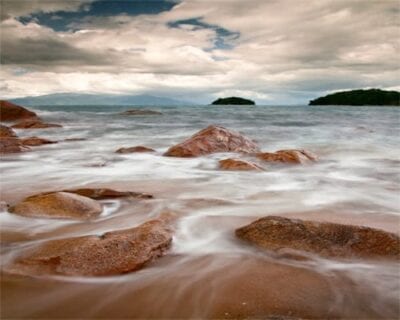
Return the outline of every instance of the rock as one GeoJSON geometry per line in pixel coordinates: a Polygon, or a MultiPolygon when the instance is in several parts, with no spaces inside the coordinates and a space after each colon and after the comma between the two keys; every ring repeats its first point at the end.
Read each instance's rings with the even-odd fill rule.
{"type": "Polygon", "coordinates": [[[258,146],[253,141],[237,132],[229,130],[223,127],[215,126],[210,126],[202,130],[183,142],[172,147],[164,154],[165,156],[184,157],[193,157],[220,152],[241,152],[248,153],[259,152],[258,146]]]}
{"type": "Polygon", "coordinates": [[[400,239],[397,235],[377,229],[367,227],[323,222],[319,222],[285,218],[277,216],[268,216],[255,221],[252,223],[236,230],[236,235],[240,238],[267,250],[279,251],[283,249],[290,249],[315,253],[324,257],[355,258],[400,258],[400,239]]]}
{"type": "Polygon", "coordinates": [[[219,165],[220,169],[227,170],[244,170],[242,171],[249,170],[263,170],[263,168],[262,168],[256,164],[248,161],[238,159],[234,159],[228,158],[229,159],[224,159],[219,161],[219,165]]]}
{"type": "Polygon", "coordinates": [[[33,136],[35,137],[22,138],[21,141],[21,143],[26,146],[39,146],[45,144],[53,144],[58,142],[42,138],[37,137],[33,136]]]}
{"type": "Polygon", "coordinates": [[[0,121],[15,121],[23,119],[33,118],[37,117],[36,113],[33,112],[23,107],[4,100],[0,100],[0,121]]]}
{"type": "Polygon", "coordinates": [[[16,133],[9,127],[5,126],[0,124],[0,138],[13,138],[17,137],[16,133]]]}
{"type": "Polygon", "coordinates": [[[131,153],[141,152],[139,153],[146,152],[155,152],[155,150],[154,149],[143,146],[136,146],[132,147],[124,148],[124,147],[117,150],[116,149],[116,153],[122,153],[120,154],[131,153]]]}
{"type": "Polygon", "coordinates": [[[33,217],[54,218],[79,219],[89,219],[98,216],[102,211],[102,206],[96,201],[84,196],[65,192],[55,192],[51,193],[41,194],[29,197],[9,209],[9,212],[25,216],[33,217]]]}
{"type": "Polygon", "coordinates": [[[12,128],[23,129],[34,129],[53,128],[58,128],[62,127],[62,125],[50,123],[47,123],[43,122],[39,119],[26,119],[28,120],[23,120],[11,126],[12,128]]]}
{"type": "Polygon", "coordinates": [[[76,194],[94,199],[99,200],[104,199],[115,198],[126,197],[130,197],[142,199],[149,199],[153,198],[153,195],[142,193],[127,191],[117,191],[112,189],[104,188],[79,188],[81,189],[76,189],[64,190],[63,192],[73,193],[76,194]]]}
{"type": "Polygon", "coordinates": [[[280,162],[284,163],[303,164],[308,162],[312,162],[317,161],[317,157],[311,153],[305,150],[298,150],[292,149],[294,150],[280,150],[273,153],[267,153],[269,152],[261,153],[257,153],[256,155],[259,159],[270,162],[280,162]]]}
{"type": "Polygon", "coordinates": [[[30,150],[30,148],[22,144],[20,139],[11,137],[9,138],[0,138],[0,154],[16,153],[28,151],[30,150]]]}
{"type": "Polygon", "coordinates": [[[159,220],[151,220],[137,227],[124,230],[109,232],[99,236],[94,235],[48,241],[36,248],[28,251],[5,268],[7,272],[25,275],[43,275],[48,274],[74,276],[104,276],[120,274],[135,271],[142,268],[147,263],[163,255],[172,243],[172,233],[165,221],[159,220]]]}
{"type": "Polygon", "coordinates": [[[162,115],[162,113],[157,111],[141,109],[132,109],[130,110],[125,111],[121,113],[119,114],[121,115],[162,115]]]}

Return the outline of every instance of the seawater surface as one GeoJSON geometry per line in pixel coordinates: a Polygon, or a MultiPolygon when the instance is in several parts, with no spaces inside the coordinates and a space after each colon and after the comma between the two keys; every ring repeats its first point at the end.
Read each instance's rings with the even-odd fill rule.
{"type": "Polygon", "coordinates": [[[55,140],[82,138],[86,140],[64,142],[35,148],[32,152],[3,156],[0,162],[2,200],[12,204],[29,195],[41,192],[86,186],[101,186],[154,194],[154,200],[104,200],[104,213],[98,219],[87,222],[25,218],[5,212],[0,213],[2,264],[6,264],[23,250],[45,240],[91,234],[132,227],[166,212],[172,212],[179,216],[175,226],[173,245],[168,254],[140,271],[120,276],[97,278],[45,277],[33,278],[2,275],[2,317],[7,318],[234,318],[276,316],[315,318],[399,318],[400,275],[398,262],[324,259],[312,255],[306,260],[289,260],[252,247],[235,238],[234,230],[262,216],[274,215],[369,226],[400,234],[399,167],[400,109],[393,107],[312,107],[306,106],[246,107],[224,106],[146,107],[141,108],[161,111],[164,115],[126,116],[118,114],[130,107],[45,106],[33,108],[44,120],[63,124],[63,129],[17,130],[19,136],[38,136],[55,140]],[[240,132],[257,141],[263,151],[274,151],[282,149],[306,149],[318,155],[319,161],[313,165],[293,166],[260,163],[266,170],[262,172],[227,172],[218,170],[218,160],[233,156],[222,153],[191,159],[163,157],[165,150],[211,124],[220,125],[240,132]],[[116,154],[116,148],[142,145],[156,149],[154,153],[116,154]]]}

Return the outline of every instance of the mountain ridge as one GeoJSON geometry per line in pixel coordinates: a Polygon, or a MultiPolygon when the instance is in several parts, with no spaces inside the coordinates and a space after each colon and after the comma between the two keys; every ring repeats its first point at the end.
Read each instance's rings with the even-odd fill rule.
{"type": "Polygon", "coordinates": [[[81,105],[94,105],[111,106],[115,105],[130,106],[139,105],[148,106],[177,105],[193,105],[194,103],[186,101],[165,97],[144,94],[138,95],[127,95],[105,94],[88,94],[66,93],[55,93],[57,94],[52,94],[37,96],[31,96],[12,99],[7,99],[11,102],[28,106],[53,105],[64,105],[68,106],[81,105]]]}

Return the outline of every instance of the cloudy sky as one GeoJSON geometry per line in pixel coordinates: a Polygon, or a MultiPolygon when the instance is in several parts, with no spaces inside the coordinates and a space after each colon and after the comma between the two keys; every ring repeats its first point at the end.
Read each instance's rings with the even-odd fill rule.
{"type": "Polygon", "coordinates": [[[1,0],[1,77],[0,90],[2,98],[8,98],[66,92],[129,94],[149,94],[172,97],[206,104],[216,97],[236,95],[254,99],[260,104],[300,104],[327,92],[346,89],[375,87],[400,90],[400,1],[394,0],[116,0],[1,0]]]}

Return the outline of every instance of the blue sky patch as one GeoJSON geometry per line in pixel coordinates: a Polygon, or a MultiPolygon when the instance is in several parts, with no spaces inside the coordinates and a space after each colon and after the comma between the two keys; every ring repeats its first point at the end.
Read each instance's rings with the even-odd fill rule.
{"type": "Polygon", "coordinates": [[[217,25],[209,24],[203,21],[201,17],[196,17],[198,18],[193,18],[189,19],[173,21],[168,23],[168,26],[172,28],[178,28],[184,25],[188,25],[193,26],[194,30],[206,29],[210,29],[216,31],[216,36],[214,40],[214,48],[208,48],[205,50],[222,49],[232,49],[233,45],[230,42],[239,38],[241,33],[237,32],[231,31],[217,25]]]}
{"type": "Polygon", "coordinates": [[[124,14],[134,16],[145,14],[158,14],[162,12],[171,10],[178,2],[177,0],[106,0],[98,0],[86,6],[83,6],[80,11],[74,12],[69,12],[61,11],[49,13],[43,13],[43,12],[19,18],[22,23],[28,23],[34,21],[41,25],[49,27],[56,31],[69,31],[72,23],[78,23],[87,17],[103,17],[114,16],[124,14]],[[84,8],[88,8],[85,11],[84,8]]]}

